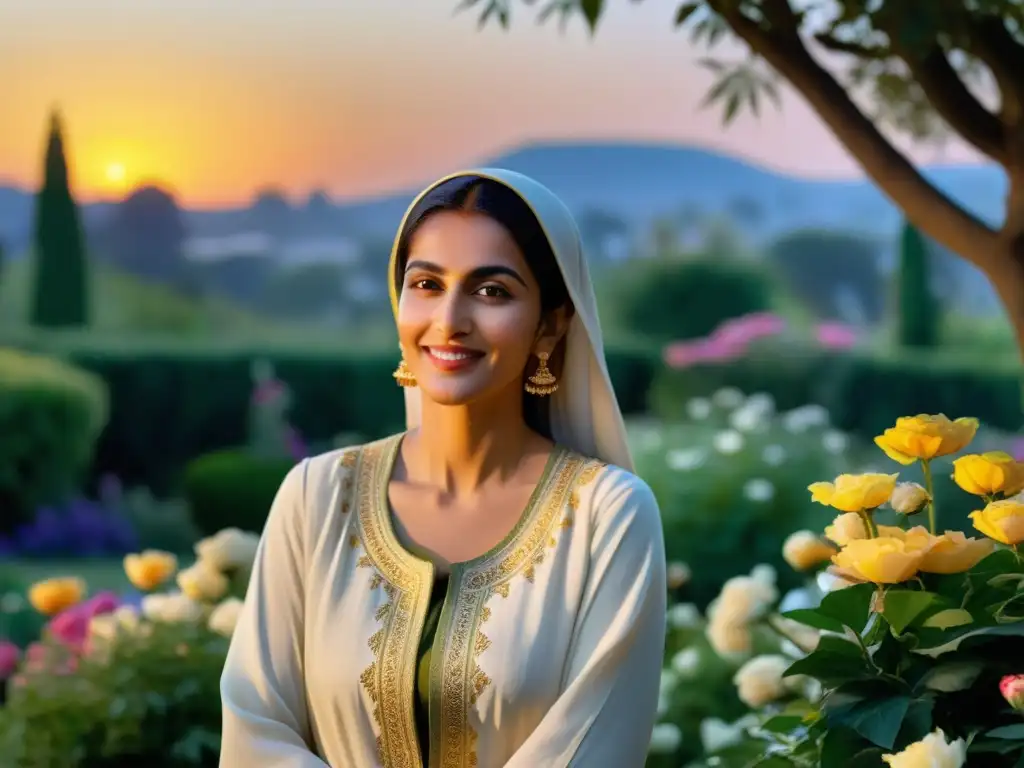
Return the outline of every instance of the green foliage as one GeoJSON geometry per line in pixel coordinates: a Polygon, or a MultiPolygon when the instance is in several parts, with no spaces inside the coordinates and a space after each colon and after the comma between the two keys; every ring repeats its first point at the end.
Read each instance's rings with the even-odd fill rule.
{"type": "Polygon", "coordinates": [[[74,490],[92,461],[97,439],[107,420],[108,402],[106,389],[99,378],[57,360],[0,348],[0,496],[0,533],[30,519],[41,504],[60,501],[74,490]]]}
{"type": "Polygon", "coordinates": [[[655,342],[699,338],[707,335],[723,321],[751,313],[771,310],[773,301],[773,285],[767,273],[756,263],[707,258],[655,258],[635,261],[609,274],[608,312],[616,318],[623,330],[643,336],[655,342]]]}
{"type": "Polygon", "coordinates": [[[759,390],[770,394],[781,408],[792,408],[808,401],[826,406],[838,428],[871,439],[903,415],[918,413],[945,413],[952,417],[970,413],[994,428],[1015,432],[1021,425],[1020,388],[1021,368],[1014,362],[999,363],[988,360],[983,366],[959,353],[946,355],[929,351],[904,350],[896,353],[870,351],[839,353],[798,344],[763,343],[752,349],[744,358],[728,362],[692,366],[682,370],[660,369],[653,379],[649,401],[653,414],[672,420],[685,412],[687,401],[696,396],[707,396],[721,387],[732,386],[747,391],[759,390]]]}
{"type": "Polygon", "coordinates": [[[782,236],[769,247],[765,258],[779,271],[783,283],[822,319],[845,320],[841,302],[842,292],[849,292],[866,322],[877,323],[882,319],[886,306],[885,298],[886,286],[877,263],[877,243],[855,234],[822,230],[800,230],[782,236]]]}
{"type": "Polygon", "coordinates": [[[193,520],[188,503],[182,498],[157,498],[148,488],[135,487],[126,490],[110,489],[104,496],[103,503],[128,520],[138,539],[139,550],[156,549],[179,554],[189,552],[200,537],[200,532],[193,520]]]}
{"type": "Polygon", "coordinates": [[[0,642],[8,640],[22,647],[37,639],[44,623],[41,615],[31,607],[25,596],[27,588],[31,582],[20,571],[17,564],[0,560],[0,642]]]}
{"type": "MultiPolygon", "coordinates": [[[[686,0],[678,4],[673,26],[688,30],[692,42],[713,48],[732,34],[746,42],[753,55],[744,61],[708,60],[718,77],[707,100],[722,105],[726,124],[745,106],[757,113],[763,95],[778,102],[775,76],[760,64],[762,55],[780,72],[807,72],[809,54],[802,40],[810,40],[846,58],[845,85],[852,91],[867,92],[872,98],[875,120],[884,121],[918,138],[931,137],[952,129],[988,154],[1001,150],[1002,132],[997,117],[976,100],[969,88],[984,82],[983,69],[988,68],[1002,88],[1011,85],[1024,57],[1024,4],[1017,0],[989,0],[973,3],[939,4],[928,2],[838,0],[830,12],[797,3],[766,0],[686,0]]],[[[610,4],[604,0],[550,0],[540,4],[537,12],[540,22],[557,16],[563,26],[573,17],[581,16],[592,34],[610,4]]],[[[481,26],[493,20],[507,27],[512,19],[515,0],[462,0],[458,8],[478,8],[481,26]]],[[[819,90],[797,82],[802,89],[819,90]]]]}
{"type": "Polygon", "coordinates": [[[74,327],[87,325],[89,320],[88,264],[79,213],[68,184],[68,176],[61,127],[58,116],[53,115],[45,162],[45,176],[43,186],[37,197],[35,216],[35,261],[36,271],[33,289],[32,323],[42,327],[74,327]]]}
{"type": "MultiPolygon", "coordinates": [[[[355,432],[370,440],[400,431],[405,427],[403,394],[391,376],[398,359],[395,347],[376,344],[363,350],[340,351],[336,340],[322,348],[309,343],[299,347],[293,339],[280,344],[182,340],[175,343],[141,339],[137,345],[82,336],[76,339],[32,339],[32,343],[51,350],[100,376],[110,389],[110,422],[101,437],[94,467],[96,475],[115,474],[129,486],[143,485],[162,495],[175,491],[183,465],[192,458],[221,448],[246,444],[249,436],[249,401],[252,387],[251,368],[253,360],[266,360],[291,390],[295,404],[288,417],[305,440],[316,445],[329,445],[339,432],[355,432]]],[[[628,413],[642,412],[658,358],[644,350],[611,348],[606,354],[621,406],[628,413]]]]}
{"type": "Polygon", "coordinates": [[[746,398],[738,391],[722,390],[712,399],[690,401],[690,419],[670,424],[634,425],[630,436],[638,473],[649,483],[658,500],[663,520],[667,558],[686,562],[692,570],[689,592],[696,603],[706,606],[729,576],[764,562],[781,570],[780,587],[795,588],[800,582],[781,558],[782,545],[788,535],[799,528],[819,527],[823,512],[812,504],[806,489],[811,482],[836,475],[849,460],[850,439],[829,426],[827,411],[814,405],[776,414],[771,398],[759,394],[746,398]]]}
{"type": "MultiPolygon", "coordinates": [[[[160,624],[149,634],[122,635],[106,654],[83,656],[72,674],[46,670],[27,674],[28,684],[10,687],[8,702],[0,710],[0,750],[4,755],[4,765],[13,768],[120,768],[128,765],[158,768],[213,768],[217,765],[221,730],[219,679],[229,640],[208,630],[204,625],[185,622],[160,624]]],[[[48,646],[55,658],[65,652],[53,641],[48,646]]]]}
{"type": "Polygon", "coordinates": [[[295,462],[293,460],[260,456],[241,449],[228,449],[197,457],[187,465],[184,475],[184,492],[195,523],[201,533],[210,535],[224,528],[234,527],[256,533],[261,533],[274,498],[284,478],[295,462]]]}
{"type": "Polygon", "coordinates": [[[898,283],[898,316],[897,335],[899,344],[906,347],[931,348],[938,346],[941,320],[940,306],[932,288],[931,255],[927,243],[919,231],[907,221],[902,229],[898,283]]]}

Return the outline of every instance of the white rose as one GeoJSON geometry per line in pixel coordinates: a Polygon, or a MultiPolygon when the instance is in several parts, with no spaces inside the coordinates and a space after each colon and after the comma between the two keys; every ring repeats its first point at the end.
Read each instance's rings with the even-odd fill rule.
{"type": "Polygon", "coordinates": [[[882,760],[893,768],[961,768],[966,764],[967,746],[961,738],[949,743],[941,729],[937,729],[922,740],[910,745],[900,753],[884,755],[882,760]]]}
{"type": "Polygon", "coordinates": [[[651,737],[650,743],[649,752],[653,754],[667,754],[675,752],[680,746],[682,739],[682,734],[678,726],[672,723],[661,723],[654,726],[651,737]]]}
{"type": "Polygon", "coordinates": [[[240,615],[243,605],[243,601],[235,597],[231,597],[218,604],[212,611],[207,624],[211,630],[226,637],[231,637],[240,615]]]}
{"type": "Polygon", "coordinates": [[[782,675],[792,662],[782,655],[762,655],[749,660],[738,670],[733,679],[733,683],[737,686],[739,698],[750,708],[757,709],[777,700],[786,694],[787,688],[782,675]]]}
{"type": "Polygon", "coordinates": [[[207,562],[216,569],[221,571],[250,567],[254,559],[259,542],[259,536],[253,533],[243,531],[237,528],[225,528],[214,535],[202,540],[195,545],[194,549],[199,560],[207,562]]]}
{"type": "Polygon", "coordinates": [[[718,752],[736,744],[742,739],[743,729],[734,724],[729,724],[719,718],[705,718],[700,725],[700,735],[703,748],[706,753],[711,754],[718,752]]]}
{"type": "Polygon", "coordinates": [[[694,647],[690,647],[682,650],[675,654],[671,661],[671,668],[679,675],[684,678],[692,677],[698,670],[701,662],[701,655],[699,649],[694,647]]]}
{"type": "Polygon", "coordinates": [[[150,594],[143,598],[142,606],[143,614],[148,618],[157,622],[171,623],[194,622],[201,618],[203,611],[202,605],[181,592],[150,594]]]}
{"type": "Polygon", "coordinates": [[[711,399],[716,406],[727,409],[732,409],[741,405],[744,400],[744,395],[740,390],[734,387],[725,387],[718,390],[713,394],[711,399]]]}
{"type": "Polygon", "coordinates": [[[190,567],[181,571],[177,575],[177,583],[182,592],[192,599],[199,601],[214,601],[220,599],[228,590],[230,585],[226,576],[206,560],[201,559],[190,567]]]}
{"type": "Polygon", "coordinates": [[[706,636],[709,643],[718,655],[726,659],[738,659],[750,653],[753,641],[751,630],[747,623],[732,623],[722,620],[713,620],[708,623],[706,631],[706,636]]]}
{"type": "Polygon", "coordinates": [[[744,443],[744,439],[741,433],[732,429],[729,429],[721,431],[714,435],[712,442],[715,450],[724,455],[732,455],[737,453],[743,449],[744,443]]]}
{"type": "Polygon", "coordinates": [[[696,397],[691,399],[687,403],[686,408],[688,416],[693,420],[697,421],[706,419],[711,414],[712,406],[708,399],[701,397],[696,397]]]}
{"type": "Polygon", "coordinates": [[[685,628],[695,628],[699,626],[701,622],[701,616],[699,610],[695,604],[691,603],[680,603],[671,606],[668,611],[668,622],[671,627],[680,629],[685,628]]]}

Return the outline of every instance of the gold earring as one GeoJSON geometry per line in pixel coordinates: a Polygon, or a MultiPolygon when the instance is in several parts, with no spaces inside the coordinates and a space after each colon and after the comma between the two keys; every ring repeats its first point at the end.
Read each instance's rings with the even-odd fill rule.
{"type": "Polygon", "coordinates": [[[548,353],[542,352],[537,355],[539,362],[536,372],[528,378],[524,387],[526,391],[531,394],[542,397],[552,395],[558,388],[557,380],[547,366],[547,361],[549,357],[548,353]]]}
{"type": "Polygon", "coordinates": [[[413,372],[409,370],[403,355],[397,368],[392,374],[399,386],[404,387],[413,387],[417,385],[417,381],[413,372]]]}

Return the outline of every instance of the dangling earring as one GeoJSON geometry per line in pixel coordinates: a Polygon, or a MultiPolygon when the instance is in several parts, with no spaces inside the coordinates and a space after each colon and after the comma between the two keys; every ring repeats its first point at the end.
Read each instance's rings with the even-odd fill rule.
{"type": "Polygon", "coordinates": [[[417,385],[416,377],[407,365],[403,355],[397,368],[392,374],[399,386],[404,387],[413,387],[417,385]]]}
{"type": "Polygon", "coordinates": [[[524,386],[526,392],[538,396],[548,396],[554,393],[558,388],[557,379],[551,372],[547,366],[547,361],[549,357],[548,353],[541,352],[537,355],[539,362],[537,369],[535,373],[527,378],[526,384],[524,386]]]}

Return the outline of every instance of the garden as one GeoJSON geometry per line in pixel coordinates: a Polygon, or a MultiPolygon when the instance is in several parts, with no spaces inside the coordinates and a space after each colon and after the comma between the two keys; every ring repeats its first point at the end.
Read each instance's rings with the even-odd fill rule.
{"type": "MultiPolygon", "coordinates": [[[[1019,366],[1006,330],[1002,347],[979,345],[963,326],[982,329],[989,320],[942,314],[932,299],[903,289],[880,324],[844,322],[815,310],[769,263],[689,254],[647,259],[603,276],[598,290],[609,327],[608,360],[640,475],[653,487],[662,512],[668,561],[669,627],[658,717],[647,762],[651,768],[738,766],[1024,765],[1024,515],[1019,366]]],[[[403,424],[401,392],[387,383],[398,358],[386,347],[340,349],[236,340],[198,341],[54,332],[28,335],[0,350],[0,674],[0,752],[12,768],[217,765],[220,724],[218,678],[270,500],[288,469],[304,456],[396,432],[403,424]]]]}

